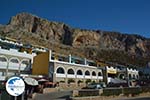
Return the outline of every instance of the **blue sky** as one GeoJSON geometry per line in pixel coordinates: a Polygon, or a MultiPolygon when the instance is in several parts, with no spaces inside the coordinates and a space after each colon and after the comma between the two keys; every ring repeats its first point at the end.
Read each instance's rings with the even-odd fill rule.
{"type": "Polygon", "coordinates": [[[56,21],[65,23],[71,26],[72,27],[86,29],[105,30],[110,31],[114,31],[131,34],[137,34],[150,38],[150,0],[1,0],[0,3],[0,13],[1,11],[0,18],[0,24],[7,24],[11,16],[15,16],[18,13],[24,12],[28,12],[51,21],[56,21]]]}

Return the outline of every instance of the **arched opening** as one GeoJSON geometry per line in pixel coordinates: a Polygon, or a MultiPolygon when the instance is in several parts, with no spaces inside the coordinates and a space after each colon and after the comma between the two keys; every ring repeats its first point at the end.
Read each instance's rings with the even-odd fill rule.
{"type": "Polygon", "coordinates": [[[130,73],[129,75],[129,79],[131,79],[132,78],[130,73]]]}
{"type": "Polygon", "coordinates": [[[6,69],[8,60],[7,59],[5,56],[0,56],[0,65],[2,66],[0,66],[2,69],[6,69]]]}
{"type": "Polygon", "coordinates": [[[133,75],[133,79],[136,79],[136,77],[134,73],[133,75]]]}
{"type": "Polygon", "coordinates": [[[28,65],[29,63],[29,61],[27,60],[23,60],[21,63],[21,64],[28,65]]]}
{"type": "Polygon", "coordinates": [[[119,79],[123,79],[124,81],[125,77],[125,74],[120,74],[119,77],[119,79]]]}
{"type": "Polygon", "coordinates": [[[77,75],[83,75],[81,70],[78,70],[77,73],[77,75]]]}
{"type": "Polygon", "coordinates": [[[21,61],[21,65],[20,70],[31,70],[29,68],[30,60],[26,59],[24,59],[21,61]]]}
{"type": "Polygon", "coordinates": [[[85,73],[86,76],[90,76],[90,72],[87,70],[85,73]]]}
{"type": "Polygon", "coordinates": [[[60,66],[57,70],[57,73],[60,74],[65,74],[65,72],[63,68],[61,67],[60,66]]]}
{"type": "Polygon", "coordinates": [[[18,59],[14,58],[9,61],[12,63],[19,63],[18,59]]]}
{"type": "Polygon", "coordinates": [[[74,70],[73,69],[69,69],[67,73],[73,75],[74,75],[74,70]]]}
{"type": "Polygon", "coordinates": [[[19,59],[17,58],[10,58],[9,63],[9,69],[15,70],[19,70],[19,59]]]}
{"type": "Polygon", "coordinates": [[[0,57],[0,62],[7,62],[7,59],[5,57],[1,56],[0,57]]]}
{"type": "Polygon", "coordinates": [[[137,74],[136,76],[137,80],[139,77],[137,74]]]}
{"type": "Polygon", "coordinates": [[[92,73],[92,76],[96,76],[96,72],[94,70],[92,73]]]}
{"type": "Polygon", "coordinates": [[[98,76],[102,76],[102,73],[100,72],[98,72],[98,76]]]}

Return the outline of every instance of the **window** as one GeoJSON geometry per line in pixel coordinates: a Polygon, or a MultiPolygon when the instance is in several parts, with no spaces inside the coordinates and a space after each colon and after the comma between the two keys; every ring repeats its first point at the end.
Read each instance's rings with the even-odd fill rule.
{"type": "Polygon", "coordinates": [[[92,76],[96,76],[96,74],[94,70],[92,73],[92,76]]]}
{"type": "Polygon", "coordinates": [[[77,75],[82,75],[82,71],[80,70],[78,70],[77,73],[77,75]]]}
{"type": "Polygon", "coordinates": [[[4,57],[0,57],[0,62],[7,62],[7,59],[4,57]]]}
{"type": "Polygon", "coordinates": [[[88,71],[86,71],[85,74],[86,76],[90,76],[90,72],[88,71]]]}
{"type": "Polygon", "coordinates": [[[135,79],[136,78],[134,73],[133,75],[133,79],[135,79]]]}
{"type": "Polygon", "coordinates": [[[98,72],[98,76],[102,76],[102,73],[100,72],[98,72]]]}
{"type": "Polygon", "coordinates": [[[16,59],[11,59],[10,62],[14,63],[18,63],[20,62],[16,59]]]}
{"type": "Polygon", "coordinates": [[[70,74],[72,74],[73,76],[74,72],[73,69],[69,69],[67,73],[70,74]]]}
{"type": "Polygon", "coordinates": [[[121,79],[125,79],[125,74],[120,74],[119,77],[121,79]]]}
{"type": "Polygon", "coordinates": [[[137,80],[139,78],[137,74],[136,76],[137,80]]]}
{"type": "Polygon", "coordinates": [[[63,68],[61,67],[60,66],[57,70],[57,73],[62,74],[66,73],[65,72],[63,68]]]}
{"type": "Polygon", "coordinates": [[[130,73],[129,75],[129,79],[131,79],[132,78],[130,73]]]}
{"type": "Polygon", "coordinates": [[[29,63],[29,61],[28,60],[24,60],[23,59],[22,64],[28,65],[29,63]]]}

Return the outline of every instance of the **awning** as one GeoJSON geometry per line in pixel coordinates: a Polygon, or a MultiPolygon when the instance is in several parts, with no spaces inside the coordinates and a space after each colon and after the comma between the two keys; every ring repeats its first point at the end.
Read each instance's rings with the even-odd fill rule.
{"type": "Polygon", "coordinates": [[[116,74],[118,72],[115,70],[107,70],[107,73],[112,74],[116,74]]]}
{"type": "Polygon", "coordinates": [[[38,82],[47,82],[49,80],[43,79],[39,79],[38,82]]]}
{"type": "Polygon", "coordinates": [[[24,78],[24,81],[29,85],[35,86],[38,85],[38,81],[33,78],[24,78]]]}

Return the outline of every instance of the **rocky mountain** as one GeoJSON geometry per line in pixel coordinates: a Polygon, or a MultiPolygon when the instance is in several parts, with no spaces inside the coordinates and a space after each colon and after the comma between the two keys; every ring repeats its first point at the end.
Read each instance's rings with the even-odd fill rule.
{"type": "Polygon", "coordinates": [[[150,39],[137,35],[122,34],[118,32],[113,32],[98,30],[90,30],[73,28],[63,23],[55,22],[53,21],[51,22],[45,19],[40,18],[34,15],[26,13],[20,13],[10,19],[10,22],[6,25],[0,25],[0,33],[2,36],[6,36],[17,39],[19,41],[26,43],[36,44],[45,46],[52,49],[56,51],[56,52],[71,53],[75,55],[86,57],[100,61],[109,61],[126,64],[132,64],[140,66],[145,66],[146,62],[150,60],[150,39]]]}

